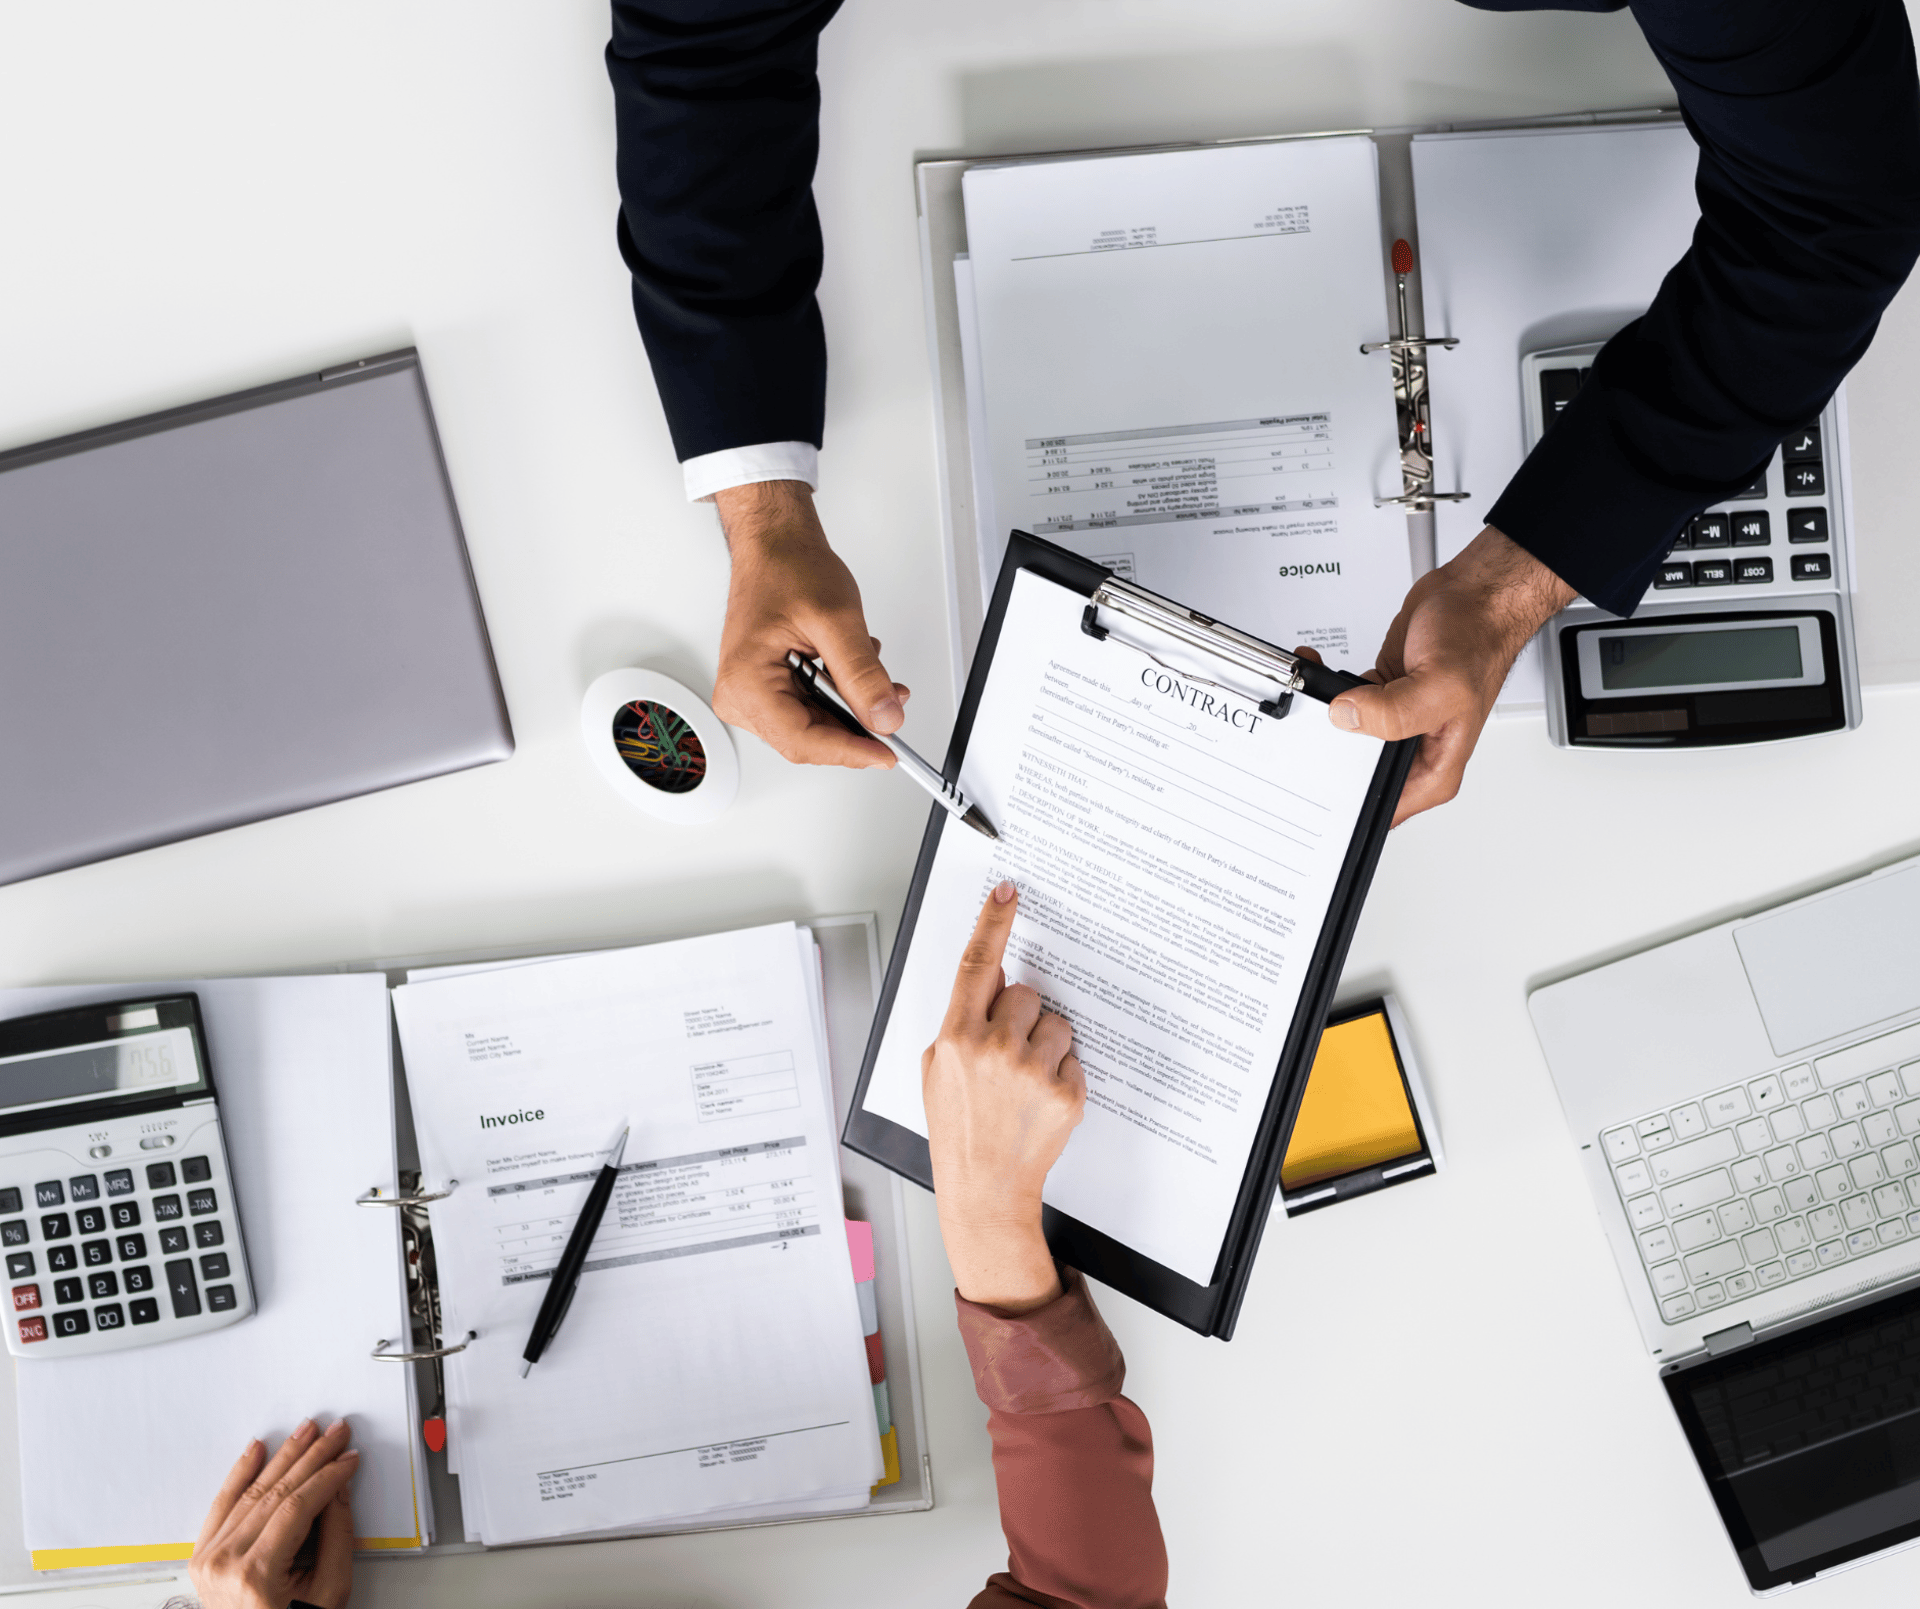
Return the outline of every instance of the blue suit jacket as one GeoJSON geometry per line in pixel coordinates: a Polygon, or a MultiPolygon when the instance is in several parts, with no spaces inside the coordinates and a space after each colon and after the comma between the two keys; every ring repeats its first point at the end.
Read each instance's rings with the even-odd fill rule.
{"type": "MultiPolygon", "coordinates": [[[[1635,0],[1631,8],[1668,75],[1701,153],[1696,185],[1702,221],[1647,312],[1607,344],[1586,384],[1489,512],[1488,519],[1599,605],[1631,612],[1686,519],[1748,483],[1786,433],[1814,418],[1870,342],[1881,314],[1920,254],[1920,88],[1906,12],[1899,0],[1635,0]]],[[[615,0],[608,58],[618,113],[621,248],[633,272],[635,309],[680,457],[771,440],[822,441],[827,347],[815,298],[823,250],[810,188],[818,141],[817,38],[841,0],[615,0]]],[[[1547,9],[1528,0],[1468,0],[1486,10],[1547,9]]],[[[1553,9],[1619,10],[1610,0],[1576,0],[1553,9]]]]}

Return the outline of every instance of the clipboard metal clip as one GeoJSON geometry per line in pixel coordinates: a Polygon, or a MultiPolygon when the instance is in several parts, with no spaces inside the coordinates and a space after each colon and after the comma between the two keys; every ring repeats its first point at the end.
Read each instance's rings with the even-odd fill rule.
{"type": "MultiPolygon", "coordinates": [[[[1103,608],[1277,687],[1276,695],[1257,704],[1261,713],[1277,719],[1289,714],[1294,694],[1305,685],[1299,657],[1111,575],[1099,584],[1082,612],[1081,630],[1097,640],[1110,640],[1111,630],[1098,619],[1103,608]]],[[[1242,691],[1165,661],[1139,643],[1116,639],[1169,672],[1194,683],[1244,697],[1242,691]]]]}

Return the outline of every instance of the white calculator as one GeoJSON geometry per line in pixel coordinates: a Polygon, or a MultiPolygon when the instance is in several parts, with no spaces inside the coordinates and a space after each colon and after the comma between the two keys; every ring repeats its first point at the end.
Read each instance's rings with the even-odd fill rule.
{"type": "Polygon", "coordinates": [[[254,1302],[196,997],[188,994],[90,1005],[0,1022],[0,1237],[12,1307],[6,1338],[9,1352],[24,1358],[63,1358],[179,1339],[234,1324],[252,1314],[254,1302]]]}

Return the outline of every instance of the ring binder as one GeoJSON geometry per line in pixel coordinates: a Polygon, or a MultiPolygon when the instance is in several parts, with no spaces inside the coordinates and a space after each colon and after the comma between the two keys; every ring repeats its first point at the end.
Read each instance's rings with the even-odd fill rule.
{"type": "Polygon", "coordinates": [[[1442,501],[1465,501],[1470,495],[1467,491],[1435,492],[1426,350],[1431,347],[1450,349],[1460,344],[1458,338],[1415,336],[1411,331],[1407,281],[1413,269],[1413,253],[1407,241],[1396,238],[1392,250],[1392,267],[1395,274],[1399,335],[1386,341],[1362,343],[1359,349],[1364,356],[1382,350],[1390,352],[1400,442],[1403,491],[1398,496],[1374,497],[1375,507],[1400,506],[1411,512],[1426,512],[1442,501]]]}
{"type": "Polygon", "coordinates": [[[357,1198],[355,1204],[363,1207],[384,1206],[405,1207],[424,1204],[443,1199],[452,1194],[459,1184],[458,1179],[450,1179],[445,1190],[421,1194],[416,1187],[412,1192],[403,1191],[392,1195],[383,1195],[377,1185],[357,1198]]]}
{"type": "Polygon", "coordinates": [[[461,1341],[455,1345],[404,1352],[392,1352],[387,1349],[396,1343],[385,1339],[379,1341],[369,1356],[380,1360],[406,1363],[435,1360],[464,1351],[471,1342],[477,1338],[477,1331],[469,1330],[461,1341]]]}

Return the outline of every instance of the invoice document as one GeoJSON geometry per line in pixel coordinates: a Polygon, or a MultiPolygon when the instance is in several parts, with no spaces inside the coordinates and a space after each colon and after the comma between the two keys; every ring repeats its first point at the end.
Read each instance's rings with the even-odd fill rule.
{"type": "Polygon", "coordinates": [[[489,1543],[632,1527],[668,1519],[861,1506],[881,1472],[878,1432],[843,1225],[836,1143],[826,1098],[817,962],[810,936],[786,923],[745,932],[438,977],[394,991],[426,1179],[460,1182],[431,1208],[446,1334],[478,1333],[468,1349],[446,1360],[450,1437],[470,1530],[489,1543]],[[546,1285],[593,1179],[623,1123],[632,1126],[621,1174],[565,1324],[525,1379],[520,1357],[546,1285]]]}
{"type": "Polygon", "coordinates": [[[1337,731],[1315,703],[1281,719],[1261,712],[1258,698],[1218,685],[1229,673],[1197,661],[1176,672],[1174,650],[1156,641],[1151,655],[1114,633],[1102,641],[1080,629],[1086,597],[1026,570],[1017,572],[960,774],[960,786],[999,829],[998,843],[967,831],[942,831],[864,1102],[865,1109],[925,1136],[919,1059],[944,1019],[958,962],[988,891],[1004,876],[1017,882],[1021,901],[1004,968],[1070,1021],[1088,1086],[1086,1114],[1045,1184],[1047,1203],[1200,1284],[1210,1283],[1307,970],[1383,747],[1377,740],[1337,731]]]}
{"type": "Polygon", "coordinates": [[[984,594],[990,595],[1011,528],[1046,537],[1146,586],[1285,646],[1312,645],[1337,669],[1368,669],[1412,579],[1405,513],[1374,500],[1403,490],[1389,357],[1358,350],[1387,334],[1375,145],[1358,136],[1181,151],[975,166],[963,178],[969,256],[957,266],[984,594]]]}

